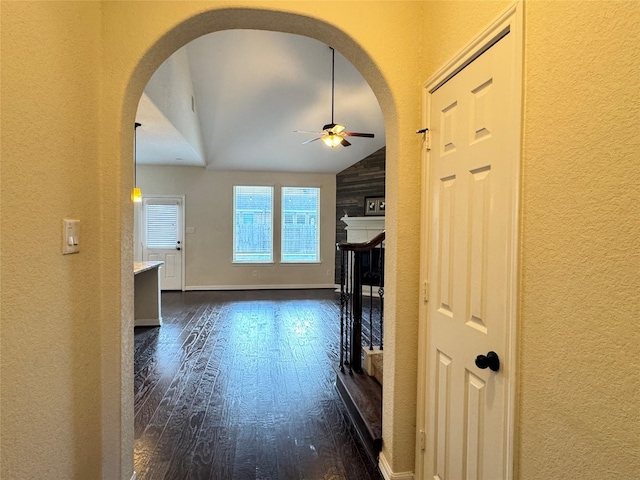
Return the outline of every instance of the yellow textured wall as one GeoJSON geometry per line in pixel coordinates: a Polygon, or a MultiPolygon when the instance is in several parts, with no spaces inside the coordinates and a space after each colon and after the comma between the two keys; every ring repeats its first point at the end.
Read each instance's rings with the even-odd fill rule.
{"type": "MultiPolygon", "coordinates": [[[[638,478],[640,465],[640,376],[638,372],[640,349],[640,195],[640,1],[596,1],[586,2],[533,0],[524,2],[524,121],[521,221],[521,251],[519,307],[519,393],[516,426],[516,478],[528,479],[549,478],[638,478]]],[[[425,21],[425,78],[430,76],[487,25],[509,3],[489,1],[467,2],[427,2],[425,21]]]]}
{"type": "Polygon", "coordinates": [[[533,1],[525,3],[526,39],[521,278],[521,296],[519,469],[521,478],[638,478],[640,471],[640,320],[640,2],[580,2],[549,2],[533,1]]]}
{"type": "Polygon", "coordinates": [[[101,464],[100,429],[100,215],[98,156],[98,131],[100,48],[100,5],[92,2],[47,3],[1,2],[1,61],[1,217],[2,233],[1,256],[1,459],[0,476],[3,480],[95,478],[101,464]],[[64,217],[81,219],[81,254],[62,256],[62,221],[64,217]]]}
{"type": "MultiPolygon", "coordinates": [[[[102,103],[103,179],[112,187],[103,193],[104,227],[113,243],[105,247],[104,282],[111,282],[102,289],[106,297],[111,298],[121,294],[118,283],[109,281],[123,274],[117,261],[122,258],[129,259],[132,234],[131,206],[125,200],[131,185],[131,129],[138,100],[149,77],[165,58],[178,48],[199,35],[226,28],[259,28],[307,35],[334,46],[356,66],[371,85],[380,102],[385,119],[387,146],[387,196],[389,203],[387,230],[388,272],[386,299],[386,341],[384,417],[384,451],[394,471],[412,471],[414,464],[418,266],[415,258],[418,247],[419,197],[420,140],[414,133],[420,122],[421,75],[418,58],[422,33],[422,2],[248,2],[108,2],[103,5],[104,76],[102,103]],[[121,238],[125,246],[122,252],[115,240],[121,238]],[[220,10],[231,5],[234,9],[220,10]]],[[[105,395],[109,399],[103,415],[121,426],[121,433],[106,420],[105,440],[121,445],[122,476],[128,471],[126,452],[132,449],[132,430],[128,410],[119,411],[112,392],[122,392],[123,404],[128,407],[127,389],[114,369],[103,376],[105,395]]],[[[105,349],[112,349],[118,333],[117,328],[108,327],[102,331],[105,349]]],[[[131,356],[131,334],[124,328],[124,359],[131,356]]],[[[130,303],[130,294],[125,288],[122,292],[122,306],[130,303]]],[[[110,301],[104,308],[113,313],[113,305],[110,301]]],[[[128,375],[129,365],[119,367],[128,375]]],[[[116,357],[115,349],[105,355],[116,357]]],[[[112,466],[120,460],[114,456],[112,466]]]]}
{"type": "Polygon", "coordinates": [[[464,47],[488,26],[504,11],[514,2],[510,0],[466,0],[433,0],[425,2],[425,14],[423,18],[425,36],[422,62],[424,82],[449,61],[464,47]]]}

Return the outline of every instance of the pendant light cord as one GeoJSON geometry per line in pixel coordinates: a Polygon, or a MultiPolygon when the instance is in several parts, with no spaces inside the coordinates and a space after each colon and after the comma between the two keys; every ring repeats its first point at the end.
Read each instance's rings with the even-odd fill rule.
{"type": "Polygon", "coordinates": [[[137,187],[137,128],[142,125],[140,124],[142,123],[134,122],[134,188],[137,187]]]}

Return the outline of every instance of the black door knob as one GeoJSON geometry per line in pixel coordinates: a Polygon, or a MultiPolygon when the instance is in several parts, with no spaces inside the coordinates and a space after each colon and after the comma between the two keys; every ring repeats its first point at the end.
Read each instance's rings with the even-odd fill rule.
{"type": "Polygon", "coordinates": [[[475,360],[475,363],[478,368],[483,369],[489,368],[491,370],[495,372],[499,370],[500,366],[499,356],[494,352],[490,350],[485,357],[485,355],[478,355],[475,360]]]}

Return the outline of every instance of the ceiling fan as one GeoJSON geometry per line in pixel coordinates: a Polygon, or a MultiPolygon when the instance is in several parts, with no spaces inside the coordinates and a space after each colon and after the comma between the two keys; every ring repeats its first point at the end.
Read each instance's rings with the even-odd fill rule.
{"type": "Polygon", "coordinates": [[[359,137],[374,138],[374,133],[367,133],[347,132],[345,126],[334,123],[334,109],[335,75],[335,48],[329,47],[332,52],[332,82],[331,105],[331,122],[323,126],[321,132],[305,131],[296,131],[293,133],[313,133],[321,136],[304,142],[301,144],[307,144],[318,140],[322,140],[327,145],[332,148],[341,145],[347,147],[352,144],[344,137],[359,137]]]}

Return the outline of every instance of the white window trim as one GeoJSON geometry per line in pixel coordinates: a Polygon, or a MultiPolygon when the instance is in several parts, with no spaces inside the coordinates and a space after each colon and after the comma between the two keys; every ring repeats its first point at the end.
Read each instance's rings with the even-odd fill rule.
{"type": "Polygon", "coordinates": [[[232,246],[232,264],[237,266],[256,265],[273,265],[275,262],[274,248],[275,248],[274,228],[275,218],[275,185],[250,185],[244,184],[242,185],[233,185],[232,194],[233,198],[232,207],[232,227],[233,231],[232,246]],[[271,240],[270,259],[262,261],[255,260],[249,261],[236,260],[236,187],[258,187],[271,188],[271,240]]]}

